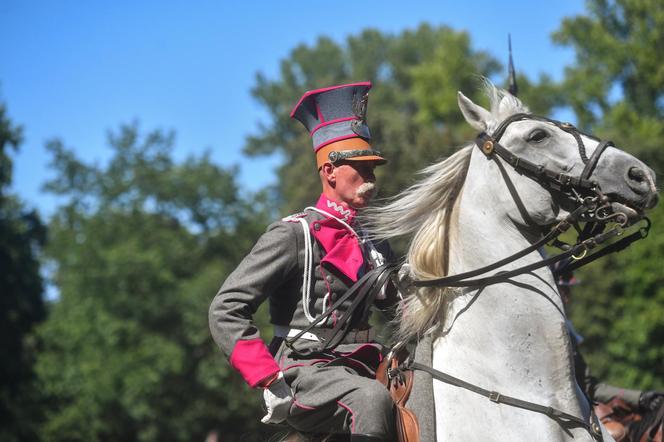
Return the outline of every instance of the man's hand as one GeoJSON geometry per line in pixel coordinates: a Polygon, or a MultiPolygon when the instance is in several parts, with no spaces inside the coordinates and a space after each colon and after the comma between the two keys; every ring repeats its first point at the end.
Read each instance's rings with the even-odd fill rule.
{"type": "Polygon", "coordinates": [[[664,404],[664,392],[656,391],[645,391],[640,394],[639,400],[639,407],[644,410],[655,411],[659,410],[664,404]]]}
{"type": "Polygon", "coordinates": [[[282,372],[280,372],[277,379],[264,389],[264,399],[267,409],[267,413],[260,421],[264,423],[280,423],[287,419],[293,399],[292,391],[285,380],[282,372]]]}

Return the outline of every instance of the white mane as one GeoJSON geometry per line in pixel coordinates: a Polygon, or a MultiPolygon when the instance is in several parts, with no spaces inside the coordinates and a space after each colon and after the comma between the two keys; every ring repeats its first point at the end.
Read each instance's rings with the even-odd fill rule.
{"type": "MultiPolygon", "coordinates": [[[[450,238],[454,235],[456,226],[455,207],[464,185],[472,151],[475,146],[472,142],[444,160],[429,166],[418,173],[425,177],[388,200],[385,205],[367,210],[365,223],[374,238],[383,239],[406,235],[412,235],[407,254],[406,262],[409,266],[411,276],[418,279],[431,279],[445,276],[448,271],[448,259],[450,238]]],[[[431,331],[436,327],[444,311],[447,300],[455,294],[453,289],[432,288],[419,290],[406,298],[406,302],[401,306],[399,339],[406,339],[431,331]]],[[[510,115],[530,112],[519,99],[485,80],[485,92],[490,101],[492,121],[488,128],[489,132],[510,115]]]]}

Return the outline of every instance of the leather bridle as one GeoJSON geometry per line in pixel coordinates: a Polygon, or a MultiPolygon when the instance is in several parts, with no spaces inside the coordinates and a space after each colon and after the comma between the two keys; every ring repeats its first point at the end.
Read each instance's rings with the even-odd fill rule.
{"type": "MultiPolygon", "coordinates": [[[[528,114],[518,113],[507,118],[498,126],[492,135],[481,133],[476,139],[475,143],[486,156],[496,162],[522,216],[528,224],[534,225],[514,187],[511,183],[499,158],[510,164],[515,171],[536,181],[543,187],[554,194],[561,194],[575,203],[584,197],[601,199],[602,195],[599,184],[590,178],[602,154],[608,146],[614,146],[613,142],[600,140],[590,135],[581,133],[572,124],[528,114]],[[509,125],[516,121],[533,120],[550,123],[573,136],[577,144],[579,155],[585,166],[580,175],[575,177],[571,175],[549,169],[542,164],[536,164],[511,152],[499,143],[509,125]],[[592,156],[588,158],[581,134],[593,139],[599,143],[592,156]]],[[[580,214],[583,220],[590,221],[596,213],[594,209],[580,214]]]]}
{"type": "Polygon", "coordinates": [[[506,162],[518,173],[533,179],[554,196],[561,196],[570,203],[578,205],[565,219],[555,225],[536,242],[527,248],[490,265],[464,273],[426,280],[408,279],[400,284],[408,284],[418,287],[478,287],[504,282],[513,277],[563,260],[567,260],[568,266],[561,266],[559,272],[569,271],[572,265],[577,268],[609,253],[623,249],[633,242],[646,237],[650,227],[650,221],[645,217],[646,226],[590,256],[586,256],[588,252],[610,239],[621,235],[628,222],[626,214],[613,211],[609,199],[602,192],[598,183],[590,178],[606,148],[614,144],[610,141],[602,141],[590,135],[582,133],[571,124],[529,114],[519,113],[506,118],[491,135],[484,132],[477,136],[475,143],[488,159],[495,162],[524,221],[532,227],[542,229],[530,217],[524,204],[502,163],[506,162]],[[576,176],[552,170],[541,164],[537,164],[515,154],[499,143],[510,123],[524,120],[534,120],[548,122],[573,136],[577,143],[579,155],[585,166],[580,175],[576,176]],[[475,278],[513,262],[539,249],[550,242],[563,249],[562,253],[522,267],[487,277],[475,278]],[[574,246],[563,243],[557,238],[573,225],[580,234],[574,246]],[[599,144],[589,159],[581,135],[597,140],[599,144]],[[586,222],[585,229],[580,229],[578,222],[586,222]],[[607,230],[608,222],[617,223],[607,230]]]}

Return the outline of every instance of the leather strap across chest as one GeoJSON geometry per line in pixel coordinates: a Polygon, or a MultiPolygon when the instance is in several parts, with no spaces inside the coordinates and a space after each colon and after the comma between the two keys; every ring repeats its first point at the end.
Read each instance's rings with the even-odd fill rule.
{"type": "MultiPolygon", "coordinates": [[[[553,407],[538,404],[502,394],[496,391],[491,391],[470,383],[463,380],[427,366],[416,362],[411,362],[406,364],[405,369],[411,369],[423,371],[429,374],[434,378],[445,383],[465,389],[486,397],[493,402],[500,404],[500,403],[519,408],[543,414],[555,420],[566,427],[581,427],[585,429],[597,440],[602,440],[601,429],[597,418],[591,408],[591,414],[588,421],[553,407]]],[[[397,370],[392,369],[388,370],[388,377],[399,375],[397,370]]]]}

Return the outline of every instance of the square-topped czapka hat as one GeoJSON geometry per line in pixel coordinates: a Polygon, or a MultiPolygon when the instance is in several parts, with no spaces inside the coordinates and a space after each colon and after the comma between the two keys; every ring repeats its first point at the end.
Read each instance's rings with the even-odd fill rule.
{"type": "Polygon", "coordinates": [[[371,138],[369,128],[366,123],[366,115],[368,99],[368,92],[372,85],[369,81],[329,87],[306,92],[301,98],[291,112],[290,116],[301,122],[311,134],[318,169],[326,162],[336,163],[342,161],[375,161],[377,165],[385,164],[386,160],[381,155],[379,151],[373,150],[370,144],[371,138]]]}

